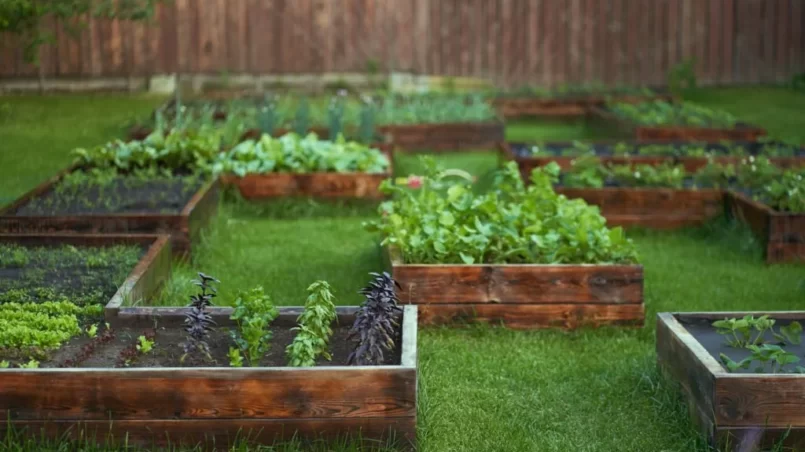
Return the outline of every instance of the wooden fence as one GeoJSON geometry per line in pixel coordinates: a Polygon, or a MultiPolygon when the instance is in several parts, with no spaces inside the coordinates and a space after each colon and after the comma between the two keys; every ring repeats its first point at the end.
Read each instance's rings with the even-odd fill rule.
{"type": "MultiPolygon", "coordinates": [[[[671,66],[694,57],[700,83],[747,83],[784,81],[805,69],[805,0],[175,0],[159,8],[155,23],[148,25],[94,19],[77,40],[70,37],[59,23],[50,23],[58,42],[42,49],[41,73],[46,77],[94,77],[180,73],[276,74],[340,72],[367,72],[367,68],[376,65],[381,73],[392,70],[425,74],[485,77],[505,85],[595,81],[634,84],[663,84],[671,66]]],[[[0,77],[37,77],[41,69],[24,63],[14,39],[6,36],[0,44],[0,77]]]]}

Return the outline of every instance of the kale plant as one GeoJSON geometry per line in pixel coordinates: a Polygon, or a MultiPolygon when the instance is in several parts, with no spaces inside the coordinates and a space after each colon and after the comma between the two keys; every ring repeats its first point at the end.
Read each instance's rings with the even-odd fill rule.
{"type": "Polygon", "coordinates": [[[378,365],[383,364],[386,358],[386,354],[393,351],[400,338],[399,328],[402,309],[398,305],[398,299],[395,292],[395,286],[400,287],[386,272],[381,274],[371,273],[374,279],[364,288],[359,292],[366,298],[356,313],[355,320],[349,334],[349,339],[356,339],[356,344],[348,359],[348,364],[361,365],[378,365]]]}
{"type": "Polygon", "coordinates": [[[188,336],[186,341],[183,345],[184,353],[180,359],[183,364],[188,355],[199,353],[209,361],[214,361],[210,354],[209,346],[206,341],[208,334],[216,324],[209,313],[205,309],[212,305],[212,300],[216,295],[217,292],[212,283],[220,282],[213,277],[200,272],[198,272],[199,279],[194,281],[194,284],[200,287],[200,293],[190,297],[189,311],[185,315],[185,330],[188,336]]]}

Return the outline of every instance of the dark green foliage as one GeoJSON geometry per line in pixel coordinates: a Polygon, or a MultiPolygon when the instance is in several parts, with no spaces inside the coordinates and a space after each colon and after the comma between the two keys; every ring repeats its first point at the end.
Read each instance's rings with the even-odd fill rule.
{"type": "MultiPolygon", "coordinates": [[[[725,336],[725,340],[731,347],[748,349],[752,354],[743,360],[736,362],[724,354],[720,354],[720,358],[725,367],[732,373],[740,369],[749,369],[753,362],[760,363],[751,370],[756,373],[762,373],[766,371],[765,367],[768,363],[770,373],[779,373],[785,371],[784,366],[798,362],[800,358],[784,349],[785,344],[800,344],[803,328],[799,322],[794,321],[784,326],[779,327],[779,332],[774,329],[776,321],[768,315],[757,317],[749,315],[740,318],[729,318],[713,322],[712,325],[720,335],[725,336]],[[768,342],[769,337],[777,343],[768,342]]],[[[805,373],[805,368],[799,366],[793,371],[799,373],[805,373]]]]}
{"type": "Polygon", "coordinates": [[[778,211],[794,213],[805,213],[805,180],[803,180],[803,171],[787,170],[781,176],[769,181],[764,187],[759,196],[763,199],[773,208],[778,211]]]}
{"type": "Polygon", "coordinates": [[[303,313],[299,316],[298,321],[299,326],[294,328],[297,333],[293,341],[286,349],[289,365],[295,367],[310,367],[315,365],[316,358],[322,354],[328,361],[331,357],[327,350],[329,340],[333,333],[331,325],[336,318],[335,300],[329,284],[324,281],[317,281],[308,287],[309,296],[305,304],[303,313]]]}
{"type": "Polygon", "coordinates": [[[366,298],[356,313],[356,317],[350,332],[350,338],[357,339],[355,348],[348,358],[348,363],[355,365],[382,365],[388,357],[388,353],[392,352],[400,341],[400,325],[402,309],[398,305],[398,301],[395,291],[395,286],[400,287],[386,272],[381,274],[371,273],[374,278],[367,287],[363,288],[360,292],[366,298]]]}
{"type": "Polygon", "coordinates": [[[311,126],[310,115],[310,106],[309,102],[305,97],[299,101],[298,106],[294,115],[292,130],[298,135],[303,136],[307,134],[311,126]]]}
{"type": "Polygon", "coordinates": [[[269,327],[279,314],[270,297],[265,293],[263,288],[259,286],[249,291],[240,292],[234,303],[234,309],[231,319],[236,320],[238,326],[237,330],[230,331],[230,335],[245,357],[251,367],[259,366],[260,359],[269,351],[272,334],[269,327]]]}
{"type": "Polygon", "coordinates": [[[712,109],[688,102],[678,103],[672,103],[661,101],[653,101],[636,104],[622,103],[609,104],[608,108],[618,116],[640,125],[651,126],[682,126],[728,128],[734,127],[737,122],[736,118],[728,112],[712,109]]]}
{"type": "Polygon", "coordinates": [[[676,94],[678,94],[687,89],[692,89],[697,87],[697,80],[695,67],[696,63],[696,59],[688,59],[673,66],[669,72],[668,77],[668,85],[670,90],[676,94]]]}

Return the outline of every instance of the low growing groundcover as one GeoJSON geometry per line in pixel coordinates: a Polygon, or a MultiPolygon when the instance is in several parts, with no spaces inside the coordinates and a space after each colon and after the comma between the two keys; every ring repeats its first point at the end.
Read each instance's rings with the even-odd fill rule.
{"type": "MultiPolygon", "coordinates": [[[[791,310],[802,305],[803,277],[801,265],[764,265],[758,246],[747,233],[728,224],[716,223],[700,229],[673,232],[629,231],[645,270],[646,328],[635,332],[609,328],[574,332],[540,331],[525,332],[480,326],[459,329],[427,328],[419,333],[418,437],[421,451],[511,450],[563,451],[710,451],[690,424],[676,388],[666,383],[656,370],[653,318],[658,311],[791,310]]],[[[375,209],[355,209],[346,214],[323,207],[324,217],[307,201],[297,201],[295,211],[305,215],[295,219],[233,203],[225,204],[190,265],[178,268],[170,285],[175,290],[170,305],[187,299],[196,270],[207,272],[227,283],[221,287],[220,304],[234,303],[235,291],[226,288],[264,286],[278,305],[299,305],[311,280],[329,280],[341,305],[356,305],[362,300],[356,292],[366,283],[366,274],[383,266],[379,235],[362,230],[362,222],[376,219],[375,209]]],[[[729,110],[780,135],[796,137],[805,118],[796,106],[805,102],[805,94],[774,88],[707,89],[693,93],[699,103],[729,110]]],[[[521,140],[594,138],[581,127],[557,133],[558,126],[521,122],[509,130],[510,137],[521,140]]],[[[498,165],[495,154],[470,153],[437,157],[449,168],[460,167],[479,177],[478,186],[489,181],[489,170],[498,165]]],[[[26,118],[29,109],[47,108],[68,116],[79,100],[50,97],[12,98],[8,102],[26,118]]],[[[9,150],[18,152],[20,166],[28,159],[54,155],[50,141],[32,149],[27,135],[14,131],[9,150]]],[[[396,174],[423,173],[416,157],[400,156],[395,159],[396,174]]],[[[43,446],[9,435],[1,444],[9,450],[41,450],[43,446]]],[[[357,450],[353,444],[338,443],[334,445],[316,444],[311,450],[357,450]]],[[[72,136],[76,127],[54,128],[52,139],[72,136]]],[[[28,190],[49,175],[39,173],[25,180],[28,190]]],[[[126,109],[142,100],[115,99],[117,109],[126,109]]],[[[277,449],[286,451],[309,450],[295,442],[277,449]]],[[[4,199],[20,194],[20,186],[0,193],[4,199]]],[[[16,171],[13,163],[0,166],[3,177],[16,171]]],[[[123,440],[111,442],[123,450],[123,440]]],[[[54,442],[50,448],[67,447],[54,442]]]]}

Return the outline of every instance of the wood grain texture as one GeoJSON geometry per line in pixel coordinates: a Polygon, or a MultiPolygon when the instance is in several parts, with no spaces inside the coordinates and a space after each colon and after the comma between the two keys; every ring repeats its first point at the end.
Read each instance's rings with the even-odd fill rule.
{"type": "Polygon", "coordinates": [[[323,198],[353,198],[382,199],[386,196],[378,190],[381,183],[392,175],[389,171],[381,174],[355,173],[310,173],[306,174],[278,173],[259,175],[248,175],[244,177],[221,176],[222,184],[235,186],[246,200],[255,200],[294,196],[301,196],[323,198]]]}
{"type": "Polygon", "coordinates": [[[174,250],[178,253],[189,253],[191,249],[191,235],[198,236],[199,231],[205,227],[216,213],[219,188],[217,181],[210,182],[202,186],[180,213],[174,214],[152,213],[128,214],[59,215],[43,216],[21,216],[15,214],[18,209],[33,199],[49,191],[66,175],[76,170],[74,166],[60,172],[55,176],[41,184],[0,210],[0,232],[13,233],[35,233],[68,232],[85,234],[108,233],[163,233],[172,235],[174,250]],[[196,206],[200,209],[197,213],[196,206]]]}
{"type": "Polygon", "coordinates": [[[511,305],[489,304],[427,304],[418,306],[420,325],[456,325],[478,323],[504,326],[513,329],[524,329],[557,328],[569,330],[585,327],[615,326],[628,327],[644,327],[644,306],[640,304],[609,305],[605,304],[521,304],[511,305]]]}
{"type": "Polygon", "coordinates": [[[250,444],[262,444],[269,445],[297,440],[308,441],[342,442],[347,437],[358,440],[368,449],[377,445],[378,441],[387,441],[394,445],[396,450],[416,450],[416,418],[412,416],[403,417],[365,418],[256,419],[165,419],[102,421],[70,421],[18,420],[2,423],[0,429],[1,436],[10,424],[18,432],[25,432],[32,436],[63,439],[69,438],[86,442],[97,442],[103,445],[107,444],[110,436],[119,443],[125,439],[127,444],[145,447],[164,447],[172,449],[182,447],[203,450],[219,450],[233,446],[246,438],[250,444]]]}
{"type": "Polygon", "coordinates": [[[764,244],[766,263],[796,262],[805,260],[805,214],[799,214],[775,211],[770,207],[741,193],[729,192],[727,196],[727,208],[730,215],[735,219],[748,225],[755,235],[764,244]]]}

